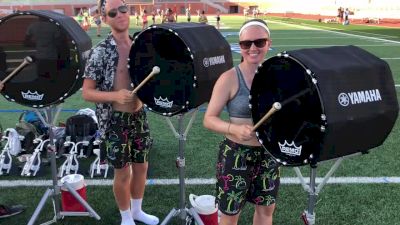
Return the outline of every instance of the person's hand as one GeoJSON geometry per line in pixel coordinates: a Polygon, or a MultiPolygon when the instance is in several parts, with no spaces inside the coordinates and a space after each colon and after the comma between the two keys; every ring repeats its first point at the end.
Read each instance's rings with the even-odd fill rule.
{"type": "Polygon", "coordinates": [[[255,132],[252,130],[253,126],[249,125],[244,125],[246,124],[241,125],[235,124],[231,124],[229,128],[229,133],[231,134],[241,141],[248,141],[255,137],[255,132]]]}
{"type": "Polygon", "coordinates": [[[4,87],[4,84],[2,83],[0,83],[0,93],[4,87]]]}
{"type": "Polygon", "coordinates": [[[133,96],[130,91],[129,91],[126,89],[122,89],[118,91],[117,91],[115,96],[115,100],[114,101],[120,104],[126,104],[132,102],[133,102],[133,96]]]}

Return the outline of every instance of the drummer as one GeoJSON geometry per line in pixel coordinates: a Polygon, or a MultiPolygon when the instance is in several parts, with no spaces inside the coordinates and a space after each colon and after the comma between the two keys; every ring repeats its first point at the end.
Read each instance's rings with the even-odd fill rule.
{"type": "Polygon", "coordinates": [[[204,118],[204,126],[212,131],[225,135],[225,139],[220,143],[216,171],[217,180],[216,191],[216,202],[222,214],[219,225],[234,225],[238,223],[239,215],[247,201],[256,205],[253,220],[253,225],[271,225],[277,197],[280,181],[279,167],[276,161],[268,155],[258,141],[252,129],[253,125],[249,104],[249,91],[258,66],[264,59],[271,45],[270,32],[268,26],[263,20],[253,19],[244,23],[239,32],[239,43],[243,60],[240,64],[222,74],[215,84],[204,118]],[[226,105],[229,116],[229,121],[221,120],[221,113],[226,105]]]}
{"type": "Polygon", "coordinates": [[[144,193],[148,167],[148,156],[152,141],[146,116],[142,103],[137,97],[131,93],[130,79],[127,67],[130,48],[133,40],[129,35],[129,9],[123,0],[100,0],[99,8],[103,21],[110,26],[111,32],[105,39],[92,49],[85,70],[82,96],[85,100],[96,103],[96,112],[99,122],[99,129],[103,140],[102,144],[107,150],[107,159],[114,165],[114,179],[113,186],[114,196],[122,218],[121,225],[135,225],[134,220],[147,224],[153,225],[158,224],[159,219],[142,211],[142,202],[144,193]]]}

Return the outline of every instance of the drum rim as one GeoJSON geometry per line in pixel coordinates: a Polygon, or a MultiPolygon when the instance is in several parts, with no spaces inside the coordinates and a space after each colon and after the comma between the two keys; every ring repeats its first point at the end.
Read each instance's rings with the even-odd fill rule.
{"type": "MultiPolygon", "coordinates": [[[[78,91],[81,88],[75,87],[78,83],[80,77],[81,70],[85,66],[79,65],[78,69],[75,73],[70,75],[75,77],[74,81],[68,89],[64,90],[60,96],[56,99],[50,102],[43,104],[27,104],[18,102],[13,98],[7,95],[4,91],[0,94],[6,99],[11,102],[14,102],[21,105],[34,108],[43,108],[51,105],[55,105],[63,103],[63,101],[78,91]],[[75,88],[75,91],[71,91],[75,88]]],[[[77,54],[79,62],[83,61],[83,55],[84,51],[76,44],[76,40],[68,31],[65,27],[60,24],[57,20],[46,15],[39,13],[42,11],[48,11],[46,10],[28,10],[26,11],[18,11],[4,17],[0,18],[0,26],[8,20],[13,17],[20,16],[29,15],[46,18],[47,20],[66,32],[65,33],[70,39],[74,49],[75,49],[81,54],[77,54]]],[[[53,12],[52,10],[48,12],[53,12]]],[[[74,61],[76,59],[71,59],[74,61]]],[[[59,14],[62,15],[64,14],[59,14]]]]}

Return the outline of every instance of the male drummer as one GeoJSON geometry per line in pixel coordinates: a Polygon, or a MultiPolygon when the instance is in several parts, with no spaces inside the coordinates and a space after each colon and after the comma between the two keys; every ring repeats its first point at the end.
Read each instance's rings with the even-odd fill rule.
{"type": "Polygon", "coordinates": [[[114,178],[113,191],[122,219],[121,225],[135,225],[134,220],[153,225],[158,224],[159,219],[142,211],[141,207],[144,194],[148,165],[148,155],[152,140],[150,136],[148,123],[142,102],[134,95],[130,94],[131,82],[127,68],[129,53],[132,42],[129,32],[129,12],[128,8],[123,0],[99,0],[99,8],[103,21],[111,27],[111,33],[92,49],[85,70],[82,96],[85,100],[96,103],[96,113],[99,123],[99,128],[103,141],[102,146],[107,149],[107,159],[114,165],[114,178]]]}
{"type": "Polygon", "coordinates": [[[238,65],[222,74],[216,82],[203,121],[205,127],[215,132],[225,135],[226,139],[220,142],[217,166],[217,172],[216,199],[219,209],[222,213],[219,225],[237,225],[241,211],[246,202],[254,203],[255,207],[253,219],[253,225],[272,225],[274,209],[280,182],[278,164],[260,145],[253,130],[253,124],[249,107],[249,91],[258,66],[264,59],[271,44],[270,31],[264,20],[254,19],[244,23],[239,32],[239,44],[243,61],[238,65]],[[226,105],[229,116],[229,121],[224,121],[221,117],[221,113],[226,105]]]}

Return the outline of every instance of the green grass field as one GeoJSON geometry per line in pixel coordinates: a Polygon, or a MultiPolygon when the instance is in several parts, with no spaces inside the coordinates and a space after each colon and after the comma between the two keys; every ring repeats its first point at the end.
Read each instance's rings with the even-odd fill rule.
{"type": "MultiPolygon", "coordinates": [[[[393,130],[383,145],[371,150],[369,154],[346,158],[333,177],[343,178],[346,182],[327,184],[319,195],[316,210],[316,225],[391,225],[400,224],[400,171],[399,166],[400,152],[398,148],[400,144],[400,123],[398,120],[393,130]],[[398,182],[374,183],[348,182],[354,181],[359,177],[386,180],[393,177],[398,182]]],[[[324,24],[313,21],[271,17],[266,20],[270,27],[273,41],[272,48],[267,57],[271,57],[282,51],[305,48],[313,48],[337,45],[354,45],[363,48],[388,62],[391,68],[396,85],[400,84],[400,29],[394,29],[356,25],[345,26],[334,24],[324,24]]],[[[204,112],[200,110],[189,133],[185,147],[186,165],[186,178],[214,178],[214,165],[216,161],[217,146],[223,137],[210,132],[201,126],[204,112]]],[[[178,171],[174,165],[178,152],[178,141],[173,135],[164,118],[149,112],[149,120],[155,143],[150,154],[149,180],[156,181],[160,179],[178,179],[178,171]]],[[[51,179],[49,170],[47,166],[34,178],[24,178],[14,175],[0,177],[0,203],[13,204],[23,204],[28,207],[22,215],[0,220],[0,224],[19,225],[27,223],[45,191],[47,186],[31,187],[34,185],[10,187],[5,187],[9,180],[25,180],[32,182],[51,179]]],[[[86,217],[66,218],[57,223],[68,225],[111,225],[120,223],[120,216],[114,201],[111,186],[98,186],[88,185],[88,202],[103,219],[99,221],[86,217]]],[[[299,184],[288,184],[284,182],[281,186],[277,207],[274,217],[274,224],[285,225],[303,224],[299,216],[307,207],[307,194],[299,184]]],[[[149,184],[146,190],[144,208],[147,212],[157,215],[162,221],[171,209],[178,206],[179,185],[165,185],[149,184]]],[[[14,127],[20,113],[6,110],[19,110],[28,108],[7,101],[0,96],[0,120],[3,127],[14,127]]],[[[222,16],[222,32],[237,32],[244,19],[239,16],[222,16]]],[[[77,109],[89,107],[94,108],[93,104],[85,102],[79,92],[67,99],[63,106],[64,109],[77,109]]],[[[197,184],[195,185],[186,185],[186,195],[193,194],[214,194],[214,184],[197,184]]],[[[245,225],[251,224],[253,205],[247,205],[238,224],[245,225]]],[[[54,217],[49,200],[38,221],[43,222],[54,217]]],[[[320,162],[318,169],[318,177],[323,177],[334,162],[320,162]]],[[[101,38],[96,37],[96,32],[93,27],[88,33],[95,44],[105,36],[109,29],[104,27],[101,38]]],[[[292,168],[282,168],[282,180],[296,177],[292,168]]],[[[87,170],[90,159],[82,163],[84,178],[90,180],[87,170]]],[[[74,112],[62,112],[58,121],[64,121],[74,112]]],[[[228,43],[237,43],[238,36],[227,36],[228,43]]],[[[240,58],[238,53],[233,53],[234,63],[238,63],[240,58]]],[[[305,165],[302,170],[307,176],[309,168],[305,165]]],[[[138,26],[132,26],[131,33],[139,30],[138,26]]],[[[400,98],[400,87],[397,86],[397,93],[400,98]]],[[[179,224],[176,219],[169,224],[179,224]]],[[[58,160],[57,165],[61,164],[63,160],[58,160]]],[[[208,18],[214,24],[213,17],[208,18]]]]}

